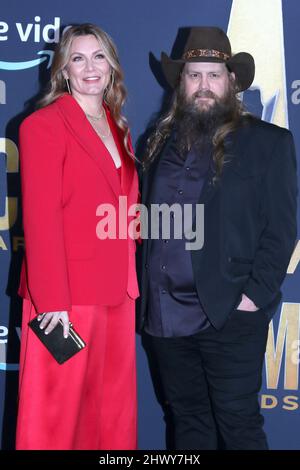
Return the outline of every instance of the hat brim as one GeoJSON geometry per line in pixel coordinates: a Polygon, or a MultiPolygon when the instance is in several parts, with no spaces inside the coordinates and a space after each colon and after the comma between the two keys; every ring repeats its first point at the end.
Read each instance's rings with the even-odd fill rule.
{"type": "Polygon", "coordinates": [[[244,52],[237,53],[225,62],[221,59],[214,57],[198,57],[185,60],[182,59],[176,60],[171,59],[166,53],[162,52],[161,57],[161,63],[163,72],[168,83],[174,89],[178,83],[180,77],[180,73],[185,63],[198,62],[210,62],[225,63],[229,70],[235,74],[239,92],[244,91],[250,87],[254,79],[255,71],[255,65],[254,60],[251,54],[244,52]]]}

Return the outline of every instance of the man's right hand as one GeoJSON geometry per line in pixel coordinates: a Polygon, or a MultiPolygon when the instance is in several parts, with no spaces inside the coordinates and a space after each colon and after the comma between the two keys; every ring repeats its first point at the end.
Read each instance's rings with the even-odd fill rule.
{"type": "Polygon", "coordinates": [[[237,308],[237,310],[242,310],[252,312],[259,310],[259,309],[254,303],[251,299],[244,294],[242,294],[242,299],[240,303],[237,308]]]}

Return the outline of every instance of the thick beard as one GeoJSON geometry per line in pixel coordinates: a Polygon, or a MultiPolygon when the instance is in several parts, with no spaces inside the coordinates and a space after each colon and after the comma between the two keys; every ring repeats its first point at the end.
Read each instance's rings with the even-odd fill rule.
{"type": "Polygon", "coordinates": [[[176,136],[177,148],[183,156],[192,146],[201,152],[205,144],[208,140],[212,140],[213,136],[218,128],[224,124],[233,120],[237,114],[238,104],[238,100],[232,83],[230,83],[227,92],[223,98],[219,98],[209,90],[201,92],[196,92],[191,98],[187,99],[181,86],[178,92],[178,103],[176,115],[176,136]],[[208,107],[200,107],[195,103],[195,99],[200,96],[214,99],[214,103],[208,107]]]}

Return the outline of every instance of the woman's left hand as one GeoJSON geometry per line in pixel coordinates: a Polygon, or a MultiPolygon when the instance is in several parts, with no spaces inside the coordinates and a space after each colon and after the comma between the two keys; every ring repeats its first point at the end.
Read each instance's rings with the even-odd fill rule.
{"type": "Polygon", "coordinates": [[[57,311],[55,312],[48,312],[38,316],[38,320],[42,323],[40,323],[40,328],[43,329],[45,328],[45,334],[47,334],[51,333],[59,321],[60,319],[63,325],[63,334],[65,338],[67,338],[69,333],[69,319],[68,312],[66,311],[57,311]]]}

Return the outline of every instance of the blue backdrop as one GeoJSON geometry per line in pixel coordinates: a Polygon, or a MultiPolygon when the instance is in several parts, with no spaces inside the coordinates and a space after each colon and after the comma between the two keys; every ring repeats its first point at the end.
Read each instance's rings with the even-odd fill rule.
{"type": "MultiPolygon", "coordinates": [[[[2,427],[2,448],[12,447],[15,423],[20,324],[20,302],[16,294],[23,243],[21,221],[17,128],[25,115],[32,111],[36,97],[47,80],[53,47],[59,38],[60,28],[73,23],[93,22],[108,32],[116,42],[124,71],[129,96],[125,111],[130,123],[134,142],[142,135],[154,113],[160,109],[164,91],[158,80],[156,60],[162,50],[170,53],[179,27],[202,25],[214,25],[222,27],[230,36],[234,51],[247,50],[256,57],[257,71],[252,89],[244,94],[244,98],[250,110],[267,120],[290,128],[294,134],[298,155],[300,151],[300,63],[298,57],[300,4],[298,0],[209,0],[151,0],[107,1],[93,0],[65,2],[54,0],[44,3],[34,0],[21,3],[16,0],[1,2],[0,13],[0,423],[2,427]]],[[[289,268],[284,287],[283,301],[270,328],[266,357],[261,402],[271,449],[300,449],[299,428],[299,347],[300,313],[299,273],[300,245],[298,241],[289,268]]],[[[139,410],[139,448],[144,449],[164,449],[164,428],[160,409],[155,401],[145,356],[137,337],[139,410]]]]}

